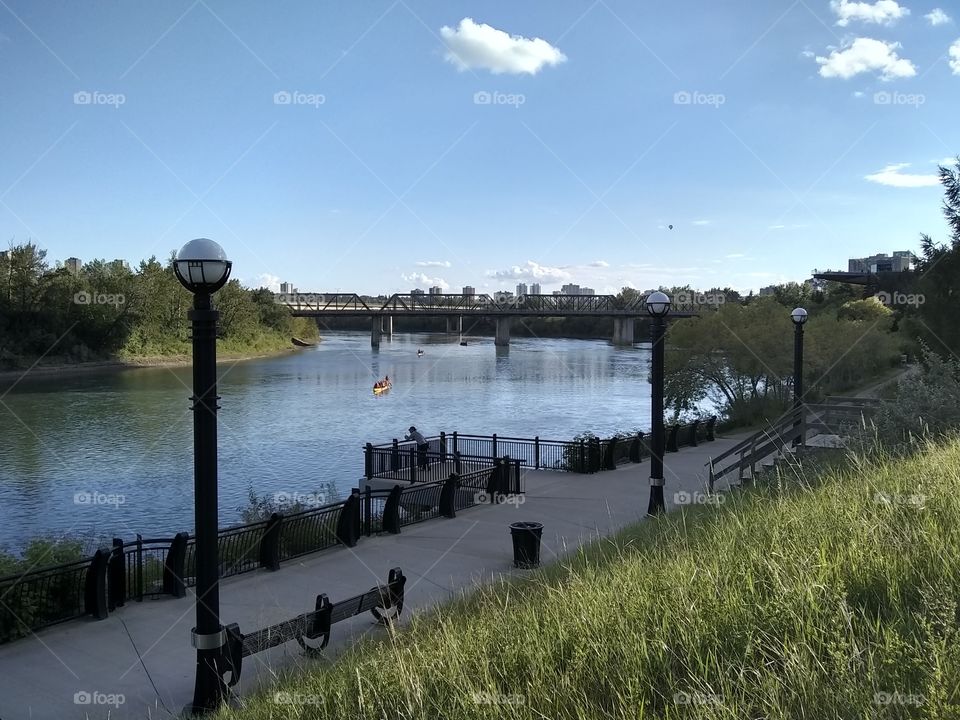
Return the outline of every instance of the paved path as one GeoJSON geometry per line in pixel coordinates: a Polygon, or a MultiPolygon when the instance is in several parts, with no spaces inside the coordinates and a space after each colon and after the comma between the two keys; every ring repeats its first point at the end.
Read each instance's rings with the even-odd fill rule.
{"type": "MultiPolygon", "coordinates": [[[[221,582],[222,619],[224,623],[237,622],[245,633],[314,609],[315,596],[323,591],[335,602],[385,582],[389,568],[400,566],[408,579],[405,612],[424,610],[498,576],[523,573],[513,568],[508,524],[522,519],[544,523],[541,557],[545,562],[567,554],[587,542],[641,519],[648,508],[648,462],[588,476],[535,470],[527,474],[525,503],[470,508],[453,519],[441,518],[404,528],[402,534],[362,538],[355,548],[336,548],[285,564],[276,572],[258,571],[221,582]]],[[[103,621],[74,621],[0,647],[0,719],[69,720],[76,718],[168,718],[176,715],[192,699],[195,655],[188,640],[194,617],[193,595],[183,599],[168,598],[129,603],[103,621]],[[96,705],[75,703],[98,692],[96,705]],[[116,706],[105,704],[122,696],[124,702],[116,706]]],[[[704,463],[746,436],[738,435],[666,455],[667,506],[672,507],[675,491],[702,491],[705,482],[704,463]]],[[[271,684],[278,669],[293,663],[324,662],[307,660],[295,641],[245,660],[239,693],[245,695],[261,683],[271,684]]],[[[385,632],[368,614],[334,625],[326,656],[331,657],[364,634],[385,632]]]]}

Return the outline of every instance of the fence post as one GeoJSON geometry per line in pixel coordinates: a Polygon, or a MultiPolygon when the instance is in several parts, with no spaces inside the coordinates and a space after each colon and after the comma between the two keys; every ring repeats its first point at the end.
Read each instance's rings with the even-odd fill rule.
{"type": "Polygon", "coordinates": [[[118,607],[122,607],[125,603],[127,589],[126,584],[126,568],[123,539],[118,538],[112,538],[112,550],[108,566],[108,608],[111,612],[118,607]]]}
{"type": "Polygon", "coordinates": [[[441,488],[439,507],[440,514],[448,518],[456,518],[456,506],[455,499],[458,491],[459,479],[457,474],[451,473],[441,488]]]}
{"type": "Polygon", "coordinates": [[[185,574],[186,552],[189,535],[185,533],[177,533],[172,541],[164,564],[163,583],[163,592],[179,598],[186,596],[185,574]]]}
{"type": "Polygon", "coordinates": [[[447,460],[446,445],[446,436],[444,431],[440,431],[440,437],[439,442],[440,446],[439,448],[441,456],[441,460],[444,464],[447,460]]]}
{"type": "Polygon", "coordinates": [[[607,470],[616,470],[616,450],[618,442],[618,438],[615,436],[608,441],[603,458],[603,465],[602,469],[607,470]]]}
{"type": "Polygon", "coordinates": [[[581,439],[579,442],[579,461],[578,465],[577,472],[583,473],[587,472],[586,463],[585,440],[581,439]]]}
{"type": "Polygon", "coordinates": [[[272,571],[278,570],[280,566],[280,539],[283,516],[281,513],[273,513],[264,529],[259,542],[259,565],[272,571]]]}
{"type": "Polygon", "coordinates": [[[143,598],[143,557],[142,559],[143,548],[142,535],[138,533],[136,537],[136,545],[137,549],[136,553],[136,568],[135,579],[137,590],[137,600],[142,602],[143,598]]]}
{"type": "Polygon", "coordinates": [[[491,458],[497,458],[497,436],[495,432],[492,436],[492,443],[491,458]]]}
{"type": "Polygon", "coordinates": [[[535,436],[534,441],[535,467],[538,471],[540,468],[540,445],[539,436],[535,436]]]}
{"type": "Polygon", "coordinates": [[[371,479],[373,476],[373,450],[372,443],[367,442],[365,446],[365,474],[366,478],[371,479]]]}
{"type": "Polygon", "coordinates": [[[698,446],[697,433],[699,426],[700,422],[699,418],[692,423],[690,430],[690,444],[693,448],[698,446]]]}
{"type": "Polygon", "coordinates": [[[411,484],[417,482],[417,476],[418,450],[416,446],[411,446],[409,454],[409,481],[411,484]]]}
{"type": "Polygon", "coordinates": [[[391,458],[391,471],[396,471],[399,469],[400,465],[399,442],[395,437],[392,441],[391,458]]]}
{"type": "Polygon", "coordinates": [[[454,453],[454,472],[459,475],[461,472],[461,460],[460,453],[455,450],[454,453]]]}
{"type": "Polygon", "coordinates": [[[512,492],[516,494],[522,494],[525,492],[522,485],[521,466],[521,462],[519,458],[514,461],[514,488],[512,492]]]}
{"type": "Polygon", "coordinates": [[[90,615],[99,620],[107,618],[108,614],[107,581],[107,568],[112,550],[105,548],[101,548],[96,551],[91,560],[86,577],[84,595],[84,613],[90,615]]]}
{"type": "Polygon", "coordinates": [[[678,435],[680,427],[677,423],[671,426],[670,431],[666,445],[666,452],[678,452],[678,435]]]}
{"type": "Polygon", "coordinates": [[[457,431],[452,432],[453,441],[453,445],[452,449],[455,456],[458,451],[458,435],[457,431]]]}
{"type": "Polygon", "coordinates": [[[630,453],[630,461],[633,463],[637,463],[641,462],[641,444],[642,432],[638,432],[631,442],[630,453]]]}
{"type": "Polygon", "coordinates": [[[706,439],[709,441],[714,441],[715,439],[714,431],[715,431],[716,416],[711,416],[707,423],[706,434],[706,439]]]}
{"type": "Polygon", "coordinates": [[[364,494],[363,519],[363,528],[364,534],[368,537],[370,537],[372,532],[372,503],[371,488],[367,484],[364,494]]]}
{"type": "Polygon", "coordinates": [[[383,524],[383,529],[388,532],[394,534],[400,533],[400,518],[399,516],[400,502],[402,491],[400,486],[396,485],[391,491],[386,502],[384,507],[383,524]]]}

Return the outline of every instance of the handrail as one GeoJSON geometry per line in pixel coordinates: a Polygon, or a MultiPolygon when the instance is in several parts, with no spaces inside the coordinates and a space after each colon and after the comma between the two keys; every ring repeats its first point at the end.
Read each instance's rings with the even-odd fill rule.
{"type": "Polygon", "coordinates": [[[714,465],[755,442],[759,438],[768,435],[770,431],[784,424],[793,424],[796,420],[797,408],[791,408],[786,412],[767,426],[753,434],[715,458],[711,458],[709,462],[705,463],[705,466],[714,465]]]}

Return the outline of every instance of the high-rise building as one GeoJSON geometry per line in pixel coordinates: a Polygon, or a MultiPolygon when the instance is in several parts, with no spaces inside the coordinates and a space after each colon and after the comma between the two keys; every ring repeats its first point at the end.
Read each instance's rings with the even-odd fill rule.
{"type": "Polygon", "coordinates": [[[443,294],[443,290],[441,287],[437,286],[431,286],[428,291],[430,295],[438,295],[443,294]]]}
{"type": "Polygon", "coordinates": [[[535,295],[541,295],[541,283],[532,283],[530,287],[530,294],[535,295]]]}
{"type": "Polygon", "coordinates": [[[464,286],[462,289],[462,295],[466,297],[475,296],[477,292],[473,286],[464,286]]]}
{"type": "Polygon", "coordinates": [[[288,282],[280,283],[280,294],[293,294],[294,290],[292,284],[288,282]]]}
{"type": "Polygon", "coordinates": [[[416,289],[411,290],[411,295],[423,295],[425,294],[424,290],[423,290],[419,288],[414,288],[416,289]]]}
{"type": "Polygon", "coordinates": [[[580,290],[580,295],[588,295],[592,296],[595,295],[595,290],[592,288],[585,287],[581,287],[580,290]]]}
{"type": "Polygon", "coordinates": [[[562,286],[560,293],[564,295],[581,295],[581,289],[579,285],[570,283],[562,286]]]}
{"type": "Polygon", "coordinates": [[[71,257],[66,259],[64,263],[64,267],[71,273],[75,275],[79,273],[82,266],[81,260],[75,257],[71,257]]]}
{"type": "Polygon", "coordinates": [[[524,283],[519,283],[516,287],[516,294],[519,298],[519,296],[527,295],[528,293],[527,285],[524,283]]]}
{"type": "Polygon", "coordinates": [[[127,261],[123,259],[116,259],[107,265],[111,272],[128,272],[130,269],[129,265],[127,261]]]}

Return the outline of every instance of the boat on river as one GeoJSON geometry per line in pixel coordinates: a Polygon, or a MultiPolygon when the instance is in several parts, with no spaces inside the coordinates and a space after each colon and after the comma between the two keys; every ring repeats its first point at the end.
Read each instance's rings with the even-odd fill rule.
{"type": "Polygon", "coordinates": [[[378,395],[390,390],[392,387],[392,382],[387,378],[383,379],[385,380],[378,381],[374,384],[373,391],[374,395],[378,395]]]}

